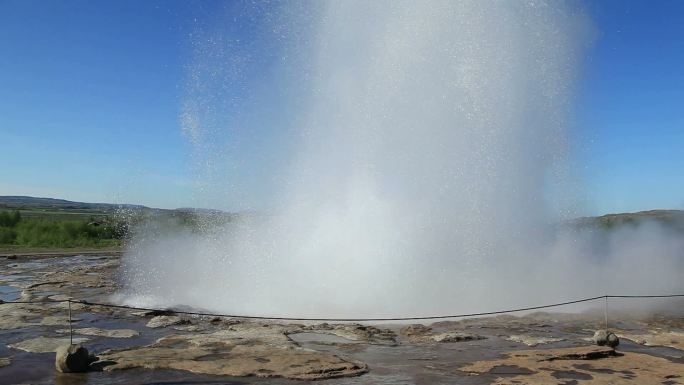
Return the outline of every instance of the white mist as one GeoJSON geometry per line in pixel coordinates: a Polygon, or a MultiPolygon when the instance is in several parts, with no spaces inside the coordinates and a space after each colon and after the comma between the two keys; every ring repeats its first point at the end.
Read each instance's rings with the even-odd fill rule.
{"type": "MultiPolygon", "coordinates": [[[[290,78],[273,86],[302,82],[289,96],[298,110],[282,117],[288,135],[278,167],[259,171],[261,178],[277,182],[266,194],[272,206],[262,215],[244,215],[241,220],[218,228],[208,225],[202,234],[174,233],[140,228],[123,261],[124,293],[129,303],[162,306],[185,305],[236,314],[315,317],[376,317],[448,314],[526,306],[625,289],[631,292],[683,289],[677,277],[682,265],[673,258],[681,254],[683,242],[659,229],[611,236],[609,246],[596,247],[587,234],[557,231],[557,222],[568,217],[567,196],[568,121],[579,60],[587,40],[587,20],[567,3],[539,1],[482,1],[331,1],[313,4],[305,16],[283,11],[274,17],[274,28],[293,24],[308,37],[293,32],[273,43],[290,50],[278,65],[290,78]],[[640,240],[659,247],[642,250],[657,256],[645,271],[640,240]],[[633,272],[638,269],[641,279],[635,283],[633,272]]],[[[206,145],[224,131],[249,132],[258,118],[217,120],[216,110],[226,103],[218,92],[201,84],[206,75],[224,71],[230,75],[213,79],[242,87],[239,61],[221,47],[202,45],[190,74],[191,86],[182,121],[198,149],[226,155],[234,171],[222,182],[233,189],[251,170],[249,160],[232,158],[231,146],[206,145]]],[[[222,176],[213,165],[220,156],[214,158],[204,176],[214,182],[222,176]]],[[[265,193],[238,186],[244,199],[265,193]]],[[[259,139],[273,144],[272,136],[259,139]]]]}

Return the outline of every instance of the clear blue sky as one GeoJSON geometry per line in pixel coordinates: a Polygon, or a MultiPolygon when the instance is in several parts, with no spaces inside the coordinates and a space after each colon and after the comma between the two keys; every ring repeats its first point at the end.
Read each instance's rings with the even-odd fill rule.
{"type": "MultiPolygon", "coordinates": [[[[191,147],[180,129],[179,114],[191,49],[189,36],[198,22],[226,4],[215,2],[156,1],[62,1],[0,0],[0,195],[25,195],[59,197],[73,200],[139,203],[157,207],[205,206],[195,200],[191,147]]],[[[588,214],[661,208],[684,208],[684,1],[613,1],[589,1],[585,6],[596,27],[596,39],[585,60],[574,118],[580,177],[584,180],[588,214]]],[[[249,29],[236,29],[237,38],[250,39],[249,29]]],[[[234,202],[222,208],[239,207],[234,202]]]]}
{"type": "Polygon", "coordinates": [[[584,137],[583,149],[584,173],[592,212],[599,213],[632,211],[656,208],[684,208],[684,2],[675,0],[651,1],[587,1],[587,7],[598,33],[596,41],[586,60],[577,109],[577,123],[584,137]]]}

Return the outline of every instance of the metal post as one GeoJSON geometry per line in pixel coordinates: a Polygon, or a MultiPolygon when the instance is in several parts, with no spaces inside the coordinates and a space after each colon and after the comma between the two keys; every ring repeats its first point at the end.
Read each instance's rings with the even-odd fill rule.
{"type": "Polygon", "coordinates": [[[607,295],[603,298],[605,299],[604,308],[604,315],[605,325],[605,329],[608,330],[608,297],[607,295]]]}
{"type": "Polygon", "coordinates": [[[72,325],[71,306],[71,300],[67,300],[68,304],[68,318],[70,338],[70,345],[73,345],[73,332],[72,325]]]}

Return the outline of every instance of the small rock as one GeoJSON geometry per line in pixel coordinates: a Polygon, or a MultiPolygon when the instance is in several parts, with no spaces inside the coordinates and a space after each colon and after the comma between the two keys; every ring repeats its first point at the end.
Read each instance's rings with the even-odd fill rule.
{"type": "Polygon", "coordinates": [[[95,361],[94,357],[90,355],[87,349],[79,344],[71,344],[69,345],[65,345],[59,346],[56,352],[55,366],[58,371],[64,373],[75,373],[86,372],[91,362],[95,361]]]}
{"type": "Polygon", "coordinates": [[[440,343],[446,343],[467,341],[480,340],[485,339],[485,337],[478,335],[459,332],[446,332],[444,333],[439,333],[431,335],[428,338],[432,341],[440,343]]]}
{"type": "Polygon", "coordinates": [[[612,333],[608,333],[606,345],[613,348],[617,347],[619,344],[619,338],[615,334],[611,332],[612,333]]]}
{"type": "Polygon", "coordinates": [[[594,335],[593,338],[594,343],[599,346],[604,346],[607,344],[608,336],[608,331],[603,329],[599,330],[597,330],[594,335]]]}
{"type": "Polygon", "coordinates": [[[185,321],[178,316],[168,316],[162,315],[160,316],[155,316],[148,322],[146,326],[152,328],[158,328],[165,327],[173,325],[180,325],[189,322],[185,321]]]}
{"type": "Polygon", "coordinates": [[[22,301],[30,302],[35,300],[36,299],[34,294],[28,291],[24,290],[22,290],[19,300],[22,301]]]}
{"type": "Polygon", "coordinates": [[[594,335],[593,340],[598,346],[608,346],[615,349],[619,344],[619,338],[613,333],[605,329],[601,329],[596,331],[594,335]]]}
{"type": "Polygon", "coordinates": [[[402,335],[409,336],[421,334],[426,334],[428,333],[433,329],[429,327],[421,324],[411,324],[401,329],[400,332],[402,335]]]}
{"type": "Polygon", "coordinates": [[[325,322],[317,325],[315,325],[315,328],[322,330],[332,330],[333,328],[331,325],[325,322]]]}

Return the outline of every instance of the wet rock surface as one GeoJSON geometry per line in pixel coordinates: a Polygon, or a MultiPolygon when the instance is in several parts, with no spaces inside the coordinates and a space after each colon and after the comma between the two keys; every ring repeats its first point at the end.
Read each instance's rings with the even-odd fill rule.
{"type": "Polygon", "coordinates": [[[396,333],[389,329],[383,329],[373,326],[357,324],[335,324],[331,325],[326,323],[303,327],[302,330],[309,331],[314,331],[318,333],[335,335],[353,341],[362,341],[370,344],[389,345],[396,345],[396,333]]]}
{"type": "Polygon", "coordinates": [[[210,333],[201,333],[163,337],[151,345],[133,349],[115,350],[106,351],[99,356],[99,360],[112,363],[104,367],[104,370],[115,370],[135,368],[187,370],[194,373],[235,376],[279,377],[301,380],[313,380],[361,375],[367,371],[367,366],[360,362],[356,362],[333,355],[301,348],[289,340],[285,334],[286,328],[246,324],[240,324],[238,328],[210,333]]]}
{"type": "Polygon", "coordinates": [[[401,329],[400,333],[408,337],[409,341],[416,344],[433,343],[451,343],[486,339],[487,337],[462,331],[448,331],[436,332],[430,327],[418,324],[413,324],[401,329]]]}
{"type": "Polygon", "coordinates": [[[621,338],[627,339],[639,344],[647,346],[659,346],[668,347],[684,351],[684,330],[680,331],[664,330],[650,330],[645,333],[637,331],[624,331],[616,330],[616,335],[621,338]]]}
{"type": "MultiPolygon", "coordinates": [[[[112,338],[131,338],[139,335],[139,332],[129,329],[110,329],[112,330],[97,328],[81,328],[73,329],[73,333],[75,334],[91,336],[98,336],[112,338]]],[[[70,333],[69,329],[61,329],[56,332],[65,334],[70,333]]]]}
{"type": "MultiPolygon", "coordinates": [[[[681,314],[663,314],[644,319],[612,314],[615,321],[610,330],[623,340],[617,353],[608,347],[590,346],[595,330],[603,324],[603,313],[556,314],[538,313],[436,322],[428,324],[391,324],[259,322],[221,317],[178,315],[169,310],[143,311],[110,308],[71,302],[71,322],[74,340],[100,359],[89,366],[90,373],[55,374],[55,351],[62,345],[69,344],[68,302],[52,302],[36,304],[0,303],[0,383],[65,384],[221,383],[236,384],[250,383],[301,384],[303,380],[320,380],[327,384],[404,384],[427,383],[503,384],[661,383],[671,385],[681,383],[684,364],[682,345],[684,318],[681,314]]],[[[14,260],[0,259],[0,294],[4,300],[26,299],[59,301],[78,300],[108,303],[117,289],[115,273],[119,263],[118,257],[88,256],[33,258],[22,256],[14,260]]],[[[683,309],[684,300],[671,305],[673,309],[683,309]]]]}
{"type": "Polygon", "coordinates": [[[563,341],[566,340],[562,338],[548,337],[543,336],[521,335],[512,335],[505,339],[509,341],[520,343],[532,347],[539,345],[541,345],[563,341]]]}
{"type": "Polygon", "coordinates": [[[10,346],[9,347],[31,353],[45,353],[56,352],[60,346],[67,345],[73,342],[77,344],[87,342],[88,338],[73,338],[72,341],[69,337],[63,338],[38,337],[7,345],[10,346]]]}
{"type": "Polygon", "coordinates": [[[683,366],[679,363],[645,354],[627,352],[619,353],[608,347],[590,346],[573,348],[520,351],[507,353],[505,358],[475,362],[458,368],[463,372],[475,375],[490,373],[496,374],[495,369],[502,367],[514,367],[520,369],[522,374],[505,377],[498,377],[491,383],[500,385],[527,384],[531,385],[542,384],[575,384],[584,382],[598,385],[605,384],[683,384],[681,375],[683,366]]]}
{"type": "Polygon", "coordinates": [[[486,339],[486,337],[479,335],[461,332],[445,332],[443,333],[438,333],[426,335],[423,340],[417,339],[416,342],[435,342],[442,343],[459,342],[486,339]]]}
{"type": "Polygon", "coordinates": [[[182,319],[178,316],[159,315],[154,317],[148,322],[146,326],[150,328],[161,328],[170,326],[175,325],[179,325],[187,322],[182,319]]]}

